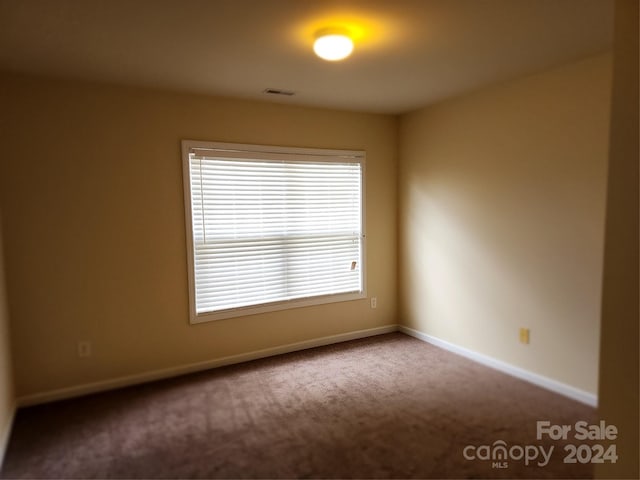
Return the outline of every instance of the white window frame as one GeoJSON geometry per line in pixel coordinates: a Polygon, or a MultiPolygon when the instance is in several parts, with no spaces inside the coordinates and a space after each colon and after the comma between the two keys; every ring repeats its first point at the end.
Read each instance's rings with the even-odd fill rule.
{"type": "Polygon", "coordinates": [[[367,297],[366,252],[366,181],[366,155],[365,151],[290,147],[183,140],[182,147],[183,176],[187,253],[190,323],[194,324],[236,317],[309,306],[363,299],[367,297]],[[233,152],[252,152],[260,158],[279,159],[285,158],[298,160],[335,162],[347,159],[361,164],[361,181],[360,204],[361,220],[361,269],[362,288],[361,292],[341,293],[267,303],[212,312],[197,313],[196,306],[195,254],[193,229],[191,185],[190,153],[197,149],[208,150],[223,150],[233,152]]]}

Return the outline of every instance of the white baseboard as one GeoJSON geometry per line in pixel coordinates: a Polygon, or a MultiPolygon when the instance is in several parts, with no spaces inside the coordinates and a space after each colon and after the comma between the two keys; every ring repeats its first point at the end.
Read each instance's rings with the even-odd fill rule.
{"type": "Polygon", "coordinates": [[[597,407],[598,403],[597,395],[584,391],[563,383],[544,376],[540,375],[480,353],[456,345],[408,327],[400,325],[398,329],[401,332],[436,346],[460,355],[489,367],[557,393],[593,407],[597,407]]]}
{"type": "Polygon", "coordinates": [[[37,393],[19,397],[16,402],[18,406],[27,406],[76,397],[93,393],[139,384],[219,367],[306,349],[358,339],[397,331],[399,327],[395,324],[385,326],[333,335],[255,351],[164,369],[157,370],[64,388],[37,393]]]}
{"type": "MultiPolygon", "coordinates": [[[[541,375],[529,371],[451,343],[402,325],[391,324],[385,326],[328,336],[206,361],[131,375],[28,395],[19,397],[16,402],[19,407],[33,405],[85,395],[177,376],[209,369],[321,346],[398,331],[465,357],[482,364],[593,407],[597,407],[598,400],[596,395],[541,375]]],[[[2,458],[11,427],[11,422],[5,431],[0,431],[0,459],[2,458]]]]}
{"type": "Polygon", "coordinates": [[[1,471],[6,452],[8,445],[17,408],[15,403],[11,408],[10,415],[5,425],[0,425],[0,471],[1,471]]]}

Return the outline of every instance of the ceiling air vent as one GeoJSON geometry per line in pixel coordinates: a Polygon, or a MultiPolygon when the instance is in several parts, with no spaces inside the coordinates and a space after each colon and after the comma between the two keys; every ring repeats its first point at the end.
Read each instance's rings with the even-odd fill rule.
{"type": "Polygon", "coordinates": [[[281,89],[268,88],[263,91],[263,93],[272,95],[291,96],[295,95],[294,91],[283,90],[281,89]]]}

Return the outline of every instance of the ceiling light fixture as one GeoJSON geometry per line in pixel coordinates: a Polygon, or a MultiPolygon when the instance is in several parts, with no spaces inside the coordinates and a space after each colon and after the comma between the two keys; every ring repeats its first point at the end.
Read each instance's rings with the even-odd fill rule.
{"type": "Polygon", "coordinates": [[[335,28],[327,28],[317,32],[314,44],[314,52],[322,59],[330,61],[336,61],[341,60],[349,56],[352,52],[354,47],[353,42],[349,36],[347,29],[335,28]]]}

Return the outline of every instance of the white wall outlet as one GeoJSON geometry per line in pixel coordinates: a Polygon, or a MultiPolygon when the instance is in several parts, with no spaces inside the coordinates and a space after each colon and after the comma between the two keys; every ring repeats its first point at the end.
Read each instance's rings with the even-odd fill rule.
{"type": "Polygon", "coordinates": [[[377,307],[377,297],[371,297],[370,301],[370,305],[372,309],[378,308],[377,307]]]}
{"type": "Polygon", "coordinates": [[[77,345],[77,349],[78,357],[90,357],[92,354],[92,346],[90,341],[78,341],[77,345]]]}

